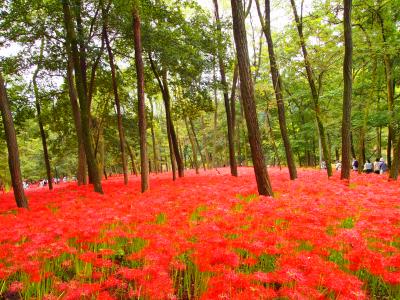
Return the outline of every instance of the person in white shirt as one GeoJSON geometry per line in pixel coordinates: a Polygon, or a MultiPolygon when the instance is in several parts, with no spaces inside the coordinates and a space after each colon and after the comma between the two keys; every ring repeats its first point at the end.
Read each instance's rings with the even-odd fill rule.
{"type": "Polygon", "coordinates": [[[364,169],[365,173],[367,173],[368,174],[373,172],[373,164],[369,161],[371,160],[367,160],[364,165],[364,169]]]}

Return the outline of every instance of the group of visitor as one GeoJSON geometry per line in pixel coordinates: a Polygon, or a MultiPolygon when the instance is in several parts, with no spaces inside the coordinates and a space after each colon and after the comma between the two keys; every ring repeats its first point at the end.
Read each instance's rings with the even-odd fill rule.
{"type": "MultiPolygon", "coordinates": [[[[369,173],[381,174],[385,173],[388,169],[388,167],[383,157],[379,158],[381,159],[377,158],[373,163],[368,159],[367,159],[364,165],[363,170],[364,173],[371,174],[369,173]]],[[[359,163],[357,159],[353,158],[352,164],[352,168],[355,172],[359,170],[359,163]]],[[[341,169],[341,162],[337,161],[335,165],[337,171],[341,169]]]]}
{"type": "MultiPolygon", "coordinates": [[[[32,186],[42,187],[46,187],[48,184],[48,179],[42,179],[37,181],[31,180],[24,180],[23,183],[23,188],[26,189],[27,189],[32,186]]],[[[61,182],[67,182],[69,181],[68,177],[64,176],[65,177],[61,178],[56,177],[52,178],[52,182],[55,184],[59,184],[61,182]]]]}
{"type": "Polygon", "coordinates": [[[383,158],[378,159],[378,157],[372,164],[368,159],[364,165],[363,171],[368,174],[371,173],[381,174],[385,173],[388,169],[388,167],[386,163],[383,158]]]}

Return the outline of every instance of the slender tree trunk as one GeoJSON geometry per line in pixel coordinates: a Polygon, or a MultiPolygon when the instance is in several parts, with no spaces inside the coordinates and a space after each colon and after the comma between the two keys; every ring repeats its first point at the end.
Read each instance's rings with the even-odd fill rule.
{"type": "MultiPolygon", "coordinates": [[[[88,105],[88,101],[86,91],[86,74],[82,71],[81,64],[85,64],[80,56],[78,49],[78,44],[75,32],[73,19],[70,13],[69,0],[62,0],[63,7],[65,28],[67,33],[67,51],[71,51],[72,58],[75,71],[75,77],[77,92],[80,104],[82,135],[85,151],[88,166],[89,176],[93,183],[95,192],[103,193],[101,182],[101,178],[98,170],[96,160],[94,155],[92,141],[90,135],[89,121],[90,117],[90,113],[88,105]]],[[[80,53],[84,57],[84,53],[80,53]]]]}
{"type": "Polygon", "coordinates": [[[392,148],[393,142],[395,138],[394,131],[394,124],[393,120],[394,116],[394,91],[393,86],[394,88],[393,73],[393,64],[388,54],[384,54],[384,64],[386,73],[387,89],[388,108],[390,115],[390,119],[388,128],[388,132],[387,155],[387,161],[389,168],[391,168],[392,160],[392,148]]]}
{"type": "Polygon", "coordinates": [[[141,22],[139,13],[138,8],[134,4],[133,11],[133,27],[134,37],[135,57],[135,61],[137,77],[138,106],[139,124],[140,146],[141,170],[141,187],[142,193],[149,189],[149,173],[147,149],[146,132],[146,109],[145,105],[144,82],[144,66],[142,58],[141,28],[141,22]]]}
{"type": "Polygon", "coordinates": [[[149,54],[149,58],[152,70],[157,80],[162,93],[165,109],[167,130],[170,137],[170,146],[174,150],[169,152],[174,154],[176,163],[178,168],[178,176],[183,178],[184,174],[184,166],[182,158],[182,155],[180,155],[178,143],[174,126],[172,120],[171,112],[170,95],[168,85],[167,74],[167,70],[162,70],[161,77],[158,73],[150,52],[149,54]]]}
{"type": "Polygon", "coordinates": [[[218,123],[218,104],[217,89],[216,84],[217,80],[216,79],[216,71],[215,62],[214,64],[213,70],[214,94],[214,102],[215,108],[214,113],[213,132],[214,137],[213,142],[213,148],[212,157],[213,167],[217,169],[218,164],[217,159],[217,145],[218,137],[217,139],[218,133],[217,135],[218,123]]]}
{"type": "Polygon", "coordinates": [[[203,116],[201,116],[201,124],[203,133],[202,137],[204,148],[204,154],[206,162],[207,169],[208,167],[209,169],[211,165],[210,162],[210,158],[209,153],[207,147],[206,127],[203,116]]]}
{"type": "Polygon", "coordinates": [[[266,123],[265,123],[267,128],[266,128],[269,134],[274,151],[275,155],[275,157],[277,160],[279,168],[281,168],[281,164],[278,149],[275,140],[274,134],[272,128],[271,121],[269,115],[269,110],[268,105],[267,103],[266,112],[266,123]]]}
{"type": "Polygon", "coordinates": [[[232,133],[234,138],[234,142],[235,142],[236,132],[236,93],[237,85],[239,74],[238,64],[236,62],[234,68],[232,87],[231,90],[230,102],[231,108],[232,129],[232,133]]]}
{"type": "Polygon", "coordinates": [[[176,176],[176,170],[177,168],[175,159],[174,148],[173,149],[171,138],[169,126],[167,126],[167,132],[169,147],[170,153],[171,167],[173,179],[173,181],[175,181],[177,177],[176,176]]]}
{"type": "Polygon", "coordinates": [[[125,136],[125,142],[129,155],[131,159],[131,164],[134,175],[137,175],[138,171],[137,172],[136,161],[136,156],[134,152],[132,150],[125,136]]]}
{"type": "Polygon", "coordinates": [[[379,12],[377,15],[380,26],[383,44],[384,44],[383,51],[383,57],[385,70],[386,78],[387,98],[388,110],[390,114],[390,118],[388,128],[387,158],[387,163],[390,169],[391,168],[392,158],[392,150],[393,140],[395,139],[394,132],[394,89],[393,66],[393,61],[386,47],[387,39],[385,29],[384,19],[379,12]]]}
{"type": "Polygon", "coordinates": [[[161,172],[159,164],[159,158],[156,146],[156,141],[154,129],[154,111],[152,98],[150,98],[150,105],[151,109],[150,114],[151,127],[150,125],[152,140],[153,156],[154,162],[155,173],[161,172]]]}
{"type": "Polygon", "coordinates": [[[99,132],[98,147],[98,159],[97,159],[99,174],[102,175],[105,168],[105,149],[104,132],[104,128],[100,122],[99,132]]]}
{"type": "MultiPolygon", "coordinates": [[[[352,157],[356,158],[357,156],[356,157],[356,152],[354,147],[353,136],[352,131],[350,131],[350,152],[352,157]]],[[[342,158],[343,160],[343,157],[342,158]]]]}
{"type": "Polygon", "coordinates": [[[194,126],[192,119],[189,119],[189,122],[192,134],[197,147],[198,151],[200,155],[200,156],[204,171],[206,171],[206,161],[204,157],[203,158],[202,150],[200,146],[199,140],[198,140],[194,126]]]}
{"type": "Polygon", "coordinates": [[[78,102],[77,93],[74,85],[73,70],[73,65],[72,58],[69,51],[67,53],[68,58],[67,73],[68,88],[71,105],[77,138],[78,146],[78,160],[77,177],[78,185],[87,184],[87,180],[86,159],[85,150],[83,142],[82,131],[81,123],[80,110],[78,102]]]}
{"type": "Polygon", "coordinates": [[[241,93],[248,131],[248,137],[250,145],[254,169],[258,188],[258,192],[262,195],[267,195],[272,196],[273,194],[267,171],[261,142],[261,138],[259,130],[254,94],[254,88],[251,75],[245,24],[243,6],[241,0],[231,0],[234,36],[236,47],[239,68],[241,87],[241,93]]]}
{"type": "Polygon", "coordinates": [[[188,120],[187,122],[186,116],[184,119],[188,135],[192,150],[193,156],[193,163],[195,168],[196,174],[199,174],[199,166],[197,158],[197,152],[196,147],[192,133],[189,127],[188,120]]]}
{"type": "Polygon", "coordinates": [[[397,180],[398,178],[400,162],[400,132],[398,132],[397,137],[397,141],[395,144],[393,162],[392,160],[392,165],[390,169],[389,178],[394,179],[392,180],[397,180]]]}
{"type": "Polygon", "coordinates": [[[39,62],[32,79],[34,91],[35,99],[35,104],[37,115],[38,124],[42,143],[43,153],[46,170],[49,190],[53,190],[53,178],[51,172],[51,168],[50,161],[47,144],[47,139],[46,134],[44,128],[42,116],[41,111],[40,98],[39,91],[37,83],[37,77],[40,70],[43,58],[44,43],[46,42],[42,38],[40,49],[40,53],[39,62]]]}
{"type": "Polygon", "coordinates": [[[125,150],[125,141],[121,109],[117,83],[115,63],[114,62],[114,57],[110,43],[108,35],[108,19],[106,10],[103,7],[103,34],[108,54],[109,62],[111,70],[112,80],[112,84],[116,109],[117,115],[117,122],[118,128],[120,149],[122,165],[123,166],[124,184],[127,185],[128,183],[128,170],[126,157],[125,150]]]}
{"type": "Polygon", "coordinates": [[[178,171],[178,176],[183,178],[184,174],[184,165],[182,160],[182,156],[179,150],[179,147],[177,135],[174,126],[172,119],[171,111],[170,96],[167,79],[167,73],[165,70],[162,75],[162,80],[165,93],[164,102],[165,103],[166,115],[167,123],[169,123],[170,131],[171,142],[173,147],[173,151],[175,156],[175,160],[177,165],[178,171]]]}
{"type": "Polygon", "coordinates": [[[20,167],[19,153],[16,135],[14,125],[7,95],[6,90],[5,84],[1,73],[0,74],[0,107],[5,133],[6,140],[8,151],[8,161],[9,167],[12,183],[14,195],[16,202],[17,206],[21,208],[28,208],[28,202],[24,192],[22,181],[22,177],[20,167]]]}
{"type": "Polygon", "coordinates": [[[352,5],[352,0],[344,0],[344,32],[345,50],[343,66],[344,87],[343,98],[343,106],[342,129],[342,158],[341,175],[341,179],[350,179],[350,169],[351,167],[350,159],[351,138],[350,140],[351,124],[351,111],[352,89],[352,51],[353,47],[352,38],[351,17],[352,5]]]}
{"type": "Polygon", "coordinates": [[[219,14],[218,4],[218,0],[213,0],[214,4],[216,22],[217,26],[217,30],[219,34],[218,41],[219,46],[218,57],[219,66],[221,78],[221,83],[223,88],[223,92],[225,108],[227,121],[228,137],[229,163],[232,176],[238,176],[237,168],[237,164],[235,155],[234,134],[234,129],[232,119],[232,114],[228,92],[228,85],[226,80],[225,67],[223,59],[225,55],[225,47],[222,43],[222,32],[219,14]]]}
{"type": "Polygon", "coordinates": [[[270,16],[270,0],[265,0],[265,22],[262,14],[259,2],[260,0],[256,0],[257,9],[259,16],[260,22],[262,26],[267,42],[269,55],[270,67],[271,76],[275,93],[275,97],[277,102],[278,114],[280,129],[285,151],[287,163],[291,180],[297,179],[297,172],[292,153],[291,145],[287,131],[286,119],[285,114],[285,109],[282,90],[282,84],[280,75],[275,56],[271,31],[270,25],[271,21],[270,16]]]}
{"type": "Polygon", "coordinates": [[[312,97],[318,130],[322,151],[326,164],[327,171],[328,177],[332,176],[332,168],[331,163],[330,152],[327,143],[325,129],[321,117],[319,102],[319,97],[315,82],[313,71],[309,59],[302,27],[303,25],[297,13],[296,5],[294,0],[290,0],[294,15],[296,23],[303,55],[304,59],[305,67],[310,88],[312,97]]]}

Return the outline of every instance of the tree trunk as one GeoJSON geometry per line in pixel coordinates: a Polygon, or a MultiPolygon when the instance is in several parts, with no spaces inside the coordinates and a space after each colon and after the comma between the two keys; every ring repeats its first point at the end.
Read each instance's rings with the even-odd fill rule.
{"type": "Polygon", "coordinates": [[[116,109],[117,115],[117,121],[119,136],[119,140],[121,156],[122,166],[123,166],[124,184],[127,185],[128,183],[128,170],[126,157],[125,150],[125,140],[120,103],[118,91],[116,73],[113,53],[110,45],[107,28],[108,24],[107,12],[103,7],[103,34],[108,54],[109,62],[111,70],[112,80],[112,84],[116,109]]]}
{"type": "Polygon", "coordinates": [[[274,51],[270,25],[271,21],[270,16],[270,0],[265,0],[265,21],[264,21],[260,7],[259,0],[256,0],[257,9],[259,16],[260,22],[262,26],[267,42],[269,55],[270,66],[270,70],[277,103],[279,124],[282,138],[285,150],[286,158],[290,176],[290,179],[293,180],[297,178],[297,172],[295,164],[293,158],[291,146],[289,138],[287,131],[286,119],[285,114],[285,109],[282,90],[282,84],[280,75],[276,60],[274,51]]]}
{"type": "Polygon", "coordinates": [[[262,195],[267,195],[272,196],[273,194],[267,171],[261,142],[261,138],[259,130],[254,94],[254,88],[251,75],[249,58],[245,25],[243,6],[241,0],[231,0],[232,9],[233,25],[234,36],[236,47],[239,68],[241,88],[241,96],[243,100],[243,104],[248,132],[248,138],[250,145],[254,170],[257,182],[258,192],[262,195]]]}
{"type": "Polygon", "coordinates": [[[12,183],[14,195],[16,202],[17,206],[21,208],[28,208],[28,202],[25,196],[22,181],[22,177],[20,167],[19,153],[16,134],[13,121],[5,86],[3,78],[0,72],[0,107],[5,133],[8,151],[8,159],[9,167],[12,183]]]}
{"type": "Polygon", "coordinates": [[[151,112],[150,116],[151,126],[150,125],[151,131],[152,142],[153,154],[155,173],[161,172],[159,164],[159,158],[156,146],[156,141],[154,129],[154,111],[152,99],[150,96],[150,102],[151,112]]]}
{"type": "Polygon", "coordinates": [[[184,119],[187,131],[191,146],[193,155],[193,163],[195,168],[196,174],[199,174],[199,166],[197,158],[197,152],[195,142],[188,124],[186,117],[184,119]]]}
{"type": "Polygon", "coordinates": [[[394,155],[391,168],[390,169],[389,178],[394,179],[392,180],[397,180],[398,178],[400,162],[400,134],[398,131],[397,138],[397,143],[395,143],[394,155]]]}
{"type": "Polygon", "coordinates": [[[239,64],[235,63],[233,76],[233,80],[231,90],[230,101],[231,109],[232,129],[232,133],[234,138],[234,142],[235,144],[236,136],[236,92],[238,79],[239,75],[238,65],[239,64]]]}
{"type": "Polygon", "coordinates": [[[267,103],[266,112],[266,123],[265,123],[267,128],[266,128],[270,136],[271,142],[274,150],[275,156],[275,157],[277,160],[279,168],[281,169],[281,164],[278,149],[275,140],[274,134],[272,128],[271,121],[269,115],[269,110],[268,105],[267,103]]]}
{"type": "Polygon", "coordinates": [[[225,47],[222,43],[222,32],[219,14],[218,4],[218,0],[213,0],[214,4],[216,21],[218,34],[219,34],[218,39],[219,48],[218,55],[218,59],[221,78],[221,83],[223,88],[223,92],[224,100],[227,122],[228,139],[229,161],[231,173],[232,176],[238,176],[237,168],[237,164],[235,155],[234,138],[234,129],[232,119],[232,114],[228,92],[228,85],[226,80],[225,67],[224,63],[223,58],[226,52],[225,47]]]}
{"type": "Polygon", "coordinates": [[[149,174],[148,163],[146,131],[146,109],[145,105],[144,84],[144,66],[142,58],[141,30],[141,22],[139,13],[138,8],[134,4],[132,15],[133,13],[133,29],[134,37],[135,57],[135,61],[137,77],[138,106],[139,129],[140,141],[141,174],[141,187],[142,193],[149,189],[149,174]]]}
{"type": "Polygon", "coordinates": [[[328,177],[332,176],[332,168],[331,163],[330,152],[327,144],[325,130],[321,117],[319,102],[319,95],[317,91],[313,71],[309,59],[302,28],[303,25],[297,13],[296,5],[294,0],[290,0],[294,15],[296,23],[303,55],[307,77],[309,84],[311,92],[314,108],[320,141],[323,155],[326,163],[327,173],[328,177]]]}
{"type": "Polygon", "coordinates": [[[73,70],[73,65],[72,58],[69,51],[67,51],[68,62],[67,69],[67,74],[68,88],[71,105],[77,138],[78,146],[78,158],[77,179],[78,185],[87,184],[87,177],[85,148],[84,148],[81,123],[80,110],[78,102],[77,93],[74,85],[73,70]]]}
{"type": "Polygon", "coordinates": [[[352,51],[353,47],[352,42],[351,14],[352,8],[352,0],[344,0],[344,38],[345,50],[343,66],[344,89],[343,94],[343,106],[342,129],[342,156],[341,179],[350,179],[350,171],[351,165],[350,160],[351,140],[350,136],[351,130],[351,111],[352,89],[352,51]]]}
{"type": "Polygon", "coordinates": [[[198,151],[200,155],[200,156],[204,171],[206,171],[206,161],[202,153],[202,149],[201,149],[199,141],[197,137],[196,133],[192,119],[189,119],[189,120],[191,131],[193,135],[194,140],[196,144],[198,151]]]}
{"type": "Polygon", "coordinates": [[[178,170],[178,176],[183,178],[184,174],[184,166],[181,153],[180,154],[177,136],[172,119],[171,111],[170,96],[167,79],[167,72],[163,70],[162,77],[162,82],[163,84],[165,97],[163,97],[165,106],[167,123],[169,123],[170,131],[171,143],[172,143],[174,155],[178,170]]]}
{"type": "MultiPolygon", "coordinates": [[[[78,50],[78,45],[73,20],[70,13],[69,0],[62,0],[64,17],[65,28],[67,33],[67,51],[71,51],[72,58],[75,71],[75,79],[78,97],[79,98],[82,130],[82,135],[88,167],[89,176],[91,179],[94,186],[94,192],[103,193],[101,182],[101,178],[98,170],[96,160],[94,155],[92,141],[90,135],[89,121],[90,117],[90,113],[88,105],[88,101],[86,91],[86,83],[85,74],[82,70],[81,65],[80,53],[78,50]]],[[[84,53],[81,53],[84,57],[84,53]]]]}
{"type": "Polygon", "coordinates": [[[209,169],[211,165],[210,162],[210,158],[209,153],[207,149],[207,142],[206,131],[206,127],[203,116],[201,116],[201,124],[203,133],[202,138],[204,149],[204,154],[206,162],[207,169],[208,167],[209,169]]]}
{"type": "Polygon", "coordinates": [[[136,174],[137,176],[138,170],[137,172],[136,161],[136,157],[129,144],[127,141],[126,136],[125,138],[125,142],[129,155],[131,159],[131,162],[132,170],[135,176],[136,174]]]}
{"type": "Polygon", "coordinates": [[[37,77],[40,70],[43,58],[44,42],[45,44],[44,37],[41,42],[39,58],[39,62],[32,79],[34,91],[35,99],[35,105],[37,113],[37,117],[39,128],[42,144],[44,160],[45,164],[49,190],[53,190],[53,178],[51,172],[51,167],[50,162],[47,145],[47,139],[46,134],[44,128],[41,112],[40,98],[39,91],[37,83],[37,77]]]}
{"type": "Polygon", "coordinates": [[[173,148],[172,151],[170,149],[170,153],[174,154],[175,159],[178,169],[178,176],[183,178],[184,174],[184,164],[181,156],[179,150],[178,142],[177,139],[176,134],[172,120],[170,102],[170,95],[168,85],[167,74],[167,70],[162,70],[161,77],[158,73],[154,62],[151,56],[151,53],[149,53],[149,58],[152,70],[155,76],[161,90],[165,108],[166,118],[167,132],[170,137],[169,146],[173,148]]]}
{"type": "MultiPolygon", "coordinates": [[[[218,111],[218,105],[217,88],[215,84],[214,87],[214,105],[215,105],[213,125],[213,148],[212,157],[213,167],[217,169],[218,164],[217,159],[217,145],[218,137],[217,139],[218,111]]],[[[216,85],[216,69],[215,64],[214,62],[213,73],[213,81],[216,85]]]]}
{"type": "MultiPolygon", "coordinates": [[[[177,168],[175,158],[174,149],[172,145],[171,136],[169,126],[167,126],[167,132],[169,147],[170,153],[171,167],[172,171],[173,181],[175,181],[177,177],[176,176],[176,170],[177,168]]],[[[167,123],[168,125],[168,122],[167,123]]]]}
{"type": "Polygon", "coordinates": [[[391,168],[392,160],[392,148],[393,142],[395,138],[394,133],[394,89],[393,66],[393,60],[388,52],[386,44],[387,42],[384,20],[379,12],[377,15],[380,26],[383,44],[384,44],[383,51],[383,57],[385,70],[386,78],[387,98],[388,110],[390,114],[390,118],[388,128],[387,156],[387,163],[389,168],[391,168]]]}

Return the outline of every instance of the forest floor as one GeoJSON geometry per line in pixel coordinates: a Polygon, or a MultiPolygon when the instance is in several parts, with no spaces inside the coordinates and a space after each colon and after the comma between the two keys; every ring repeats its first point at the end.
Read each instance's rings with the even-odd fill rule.
{"type": "Polygon", "coordinates": [[[287,170],[269,169],[275,198],[256,196],[255,179],[251,168],[239,168],[239,178],[229,176],[229,168],[196,173],[187,171],[185,177],[173,182],[168,174],[151,175],[150,192],[140,194],[140,178],[131,175],[128,187],[124,186],[122,177],[112,177],[103,182],[105,195],[95,194],[89,186],[79,187],[72,183],[63,185],[50,192],[45,189],[28,191],[30,211],[18,210],[11,194],[0,195],[0,299],[238,299],[271,299],[275,298],[304,299],[400,299],[400,182],[389,182],[386,176],[353,173],[350,184],[340,181],[338,172],[328,181],[325,172],[317,170],[299,170],[299,180],[290,182],[287,170]]]}

